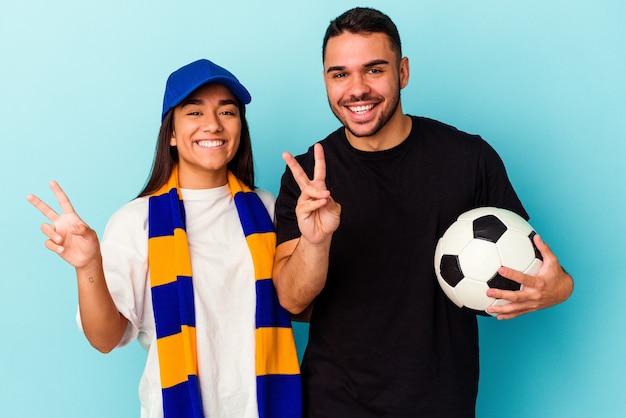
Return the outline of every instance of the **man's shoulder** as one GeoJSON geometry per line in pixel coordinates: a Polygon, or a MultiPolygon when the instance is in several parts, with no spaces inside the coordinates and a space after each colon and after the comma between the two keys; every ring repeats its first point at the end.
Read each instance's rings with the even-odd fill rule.
{"type": "Polygon", "coordinates": [[[437,133],[441,133],[451,135],[468,136],[472,137],[476,137],[478,136],[463,131],[452,125],[438,120],[422,116],[411,116],[415,128],[420,131],[427,131],[437,133]]]}
{"type": "Polygon", "coordinates": [[[478,149],[482,148],[486,143],[480,135],[468,133],[454,126],[431,118],[419,116],[411,116],[413,120],[413,125],[412,134],[420,138],[422,142],[432,142],[433,146],[442,147],[450,146],[453,147],[468,147],[471,149],[477,148],[478,149]]]}

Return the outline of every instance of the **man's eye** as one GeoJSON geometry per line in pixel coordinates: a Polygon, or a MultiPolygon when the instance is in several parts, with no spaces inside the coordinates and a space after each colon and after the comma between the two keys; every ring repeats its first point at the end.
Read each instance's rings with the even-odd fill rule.
{"type": "Polygon", "coordinates": [[[335,73],[333,76],[333,78],[343,78],[347,76],[347,74],[345,73],[335,73]]]}
{"type": "Polygon", "coordinates": [[[375,68],[371,68],[369,71],[369,72],[375,74],[383,72],[379,69],[375,68]]]}

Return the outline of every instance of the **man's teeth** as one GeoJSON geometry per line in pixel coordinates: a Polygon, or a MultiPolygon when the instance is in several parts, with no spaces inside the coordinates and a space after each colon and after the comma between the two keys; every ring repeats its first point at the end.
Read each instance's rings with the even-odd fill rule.
{"type": "Polygon", "coordinates": [[[225,141],[221,140],[204,140],[196,142],[199,146],[209,148],[214,147],[218,147],[224,145],[225,141]]]}
{"type": "Polygon", "coordinates": [[[352,112],[357,113],[364,113],[372,109],[374,107],[373,103],[368,105],[354,106],[350,106],[349,108],[352,112]]]}

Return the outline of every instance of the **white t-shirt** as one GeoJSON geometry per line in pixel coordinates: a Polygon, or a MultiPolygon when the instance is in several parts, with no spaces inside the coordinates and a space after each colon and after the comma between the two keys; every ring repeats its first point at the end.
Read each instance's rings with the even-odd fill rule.
{"type": "MultiPolygon", "coordinates": [[[[256,299],[253,264],[228,185],[216,188],[203,190],[181,189],[186,213],[186,224],[192,267],[196,321],[199,379],[204,408],[205,417],[258,417],[255,366],[255,315],[256,299]]],[[[126,345],[136,337],[149,354],[139,388],[142,418],[161,418],[163,413],[155,329],[147,260],[148,222],[148,197],[133,200],[114,213],[106,227],[101,244],[106,281],[117,308],[129,321],[129,326],[119,346],[126,345]]],[[[257,190],[272,219],[274,218],[274,198],[269,192],[257,190]]]]}

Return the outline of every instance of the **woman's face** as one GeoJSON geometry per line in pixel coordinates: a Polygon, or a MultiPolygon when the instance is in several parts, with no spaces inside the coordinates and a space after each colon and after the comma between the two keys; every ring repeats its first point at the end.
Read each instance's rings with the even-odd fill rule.
{"type": "Polygon", "coordinates": [[[219,84],[208,84],[199,88],[182,101],[173,111],[174,124],[170,145],[177,148],[179,159],[179,183],[182,188],[197,189],[218,187],[227,183],[227,163],[231,161],[236,153],[240,143],[241,127],[241,117],[236,98],[228,88],[219,84]]]}

